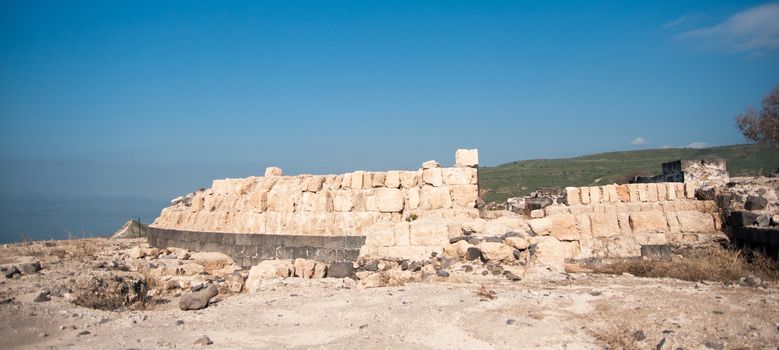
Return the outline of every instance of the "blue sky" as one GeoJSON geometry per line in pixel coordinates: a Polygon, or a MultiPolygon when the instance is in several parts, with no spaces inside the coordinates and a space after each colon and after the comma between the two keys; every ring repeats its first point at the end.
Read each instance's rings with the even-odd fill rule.
{"type": "Polygon", "coordinates": [[[522,159],[561,157],[608,151],[669,146],[677,147],[743,143],[732,120],[742,109],[756,105],[779,80],[779,3],[740,1],[465,1],[333,2],[271,1],[101,1],[4,1],[0,3],[0,162],[0,192],[16,194],[43,193],[170,198],[208,184],[215,178],[261,175],[266,166],[279,165],[288,173],[339,173],[353,170],[412,169],[430,158],[451,165],[456,148],[479,148],[482,166],[522,159]]]}

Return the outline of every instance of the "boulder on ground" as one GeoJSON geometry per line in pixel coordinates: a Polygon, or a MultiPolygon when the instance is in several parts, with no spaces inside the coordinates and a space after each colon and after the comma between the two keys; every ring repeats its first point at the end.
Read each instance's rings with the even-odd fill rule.
{"type": "Polygon", "coordinates": [[[146,303],[148,288],[145,278],[141,275],[136,273],[125,273],[121,274],[107,273],[102,274],[82,276],[76,280],[73,289],[74,298],[73,303],[82,306],[97,309],[111,311],[121,307],[142,307],[146,303]]]}
{"type": "Polygon", "coordinates": [[[331,278],[354,278],[354,272],[355,270],[352,262],[334,262],[336,263],[331,263],[327,269],[326,277],[331,278]]]}
{"type": "Polygon", "coordinates": [[[492,242],[481,242],[478,247],[484,259],[488,261],[498,262],[497,261],[509,262],[514,260],[513,248],[509,246],[502,243],[492,242]]]}
{"type": "Polygon", "coordinates": [[[218,289],[214,284],[209,284],[206,287],[195,292],[188,293],[181,296],[179,300],[179,308],[184,311],[191,310],[197,310],[202,309],[208,306],[209,300],[219,294],[218,289]]]}

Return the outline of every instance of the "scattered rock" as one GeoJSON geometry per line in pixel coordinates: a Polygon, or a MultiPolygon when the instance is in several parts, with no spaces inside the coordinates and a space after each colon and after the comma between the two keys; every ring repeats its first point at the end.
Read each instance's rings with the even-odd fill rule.
{"type": "Polygon", "coordinates": [[[749,276],[741,278],[739,283],[741,286],[750,287],[757,287],[761,285],[762,281],[761,279],[755,276],[751,275],[749,275],[749,276]]]}
{"type": "Polygon", "coordinates": [[[521,279],[521,277],[517,275],[512,272],[508,271],[504,271],[504,275],[508,280],[513,281],[520,281],[521,279]]]}
{"type": "Polygon", "coordinates": [[[469,247],[466,252],[465,257],[468,260],[473,260],[481,258],[482,253],[480,249],[476,247],[469,247]]]}
{"type": "Polygon", "coordinates": [[[214,284],[210,284],[205,288],[196,292],[192,292],[184,295],[180,297],[179,302],[179,308],[184,311],[191,310],[197,310],[205,308],[208,304],[211,298],[215,296],[219,293],[217,288],[214,284]]]}
{"type": "Polygon", "coordinates": [[[81,336],[85,336],[90,334],[92,333],[86,330],[85,330],[80,332],[76,335],[81,336]]]}
{"type": "Polygon", "coordinates": [[[724,349],[724,345],[721,343],[719,343],[711,341],[706,341],[704,344],[705,347],[711,349],[717,350],[721,350],[724,349]]]}
{"type": "Polygon", "coordinates": [[[208,336],[204,335],[203,336],[194,341],[194,345],[207,346],[213,344],[213,342],[208,336]]]}
{"type": "Polygon", "coordinates": [[[644,331],[642,330],[636,330],[632,335],[633,339],[637,341],[641,341],[645,339],[646,339],[646,335],[644,331]]]}
{"type": "Polygon", "coordinates": [[[370,271],[374,272],[378,270],[378,261],[376,260],[374,260],[364,266],[364,268],[366,271],[370,271]]]}
{"type": "Polygon", "coordinates": [[[326,276],[330,278],[354,278],[354,274],[355,270],[353,264],[350,262],[334,262],[336,263],[331,263],[327,270],[326,276]]]}
{"type": "Polygon", "coordinates": [[[20,269],[24,274],[28,275],[36,273],[41,270],[41,266],[40,262],[36,261],[37,262],[28,263],[24,263],[20,265],[20,269]]]}
{"type": "Polygon", "coordinates": [[[749,195],[746,200],[744,204],[744,208],[749,211],[758,210],[764,210],[767,205],[769,201],[765,198],[758,196],[749,195]]]}
{"type": "Polygon", "coordinates": [[[423,265],[421,263],[417,262],[412,262],[409,266],[408,271],[412,272],[416,272],[421,271],[423,265]]]}
{"type": "Polygon", "coordinates": [[[511,325],[515,324],[516,321],[513,319],[509,319],[506,321],[506,325],[511,325]]]}
{"type": "Polygon", "coordinates": [[[144,306],[147,299],[148,287],[145,279],[142,275],[135,273],[125,273],[121,274],[105,273],[101,273],[93,276],[83,276],[76,280],[74,287],[74,296],[73,303],[78,305],[96,309],[112,311],[120,307],[135,306],[137,305],[144,306]]]}
{"type": "Polygon", "coordinates": [[[436,275],[439,277],[445,277],[443,278],[449,277],[450,274],[447,271],[439,269],[440,270],[436,270],[436,275]]]}
{"type": "Polygon", "coordinates": [[[183,325],[185,322],[182,320],[177,320],[173,323],[177,326],[183,325]]]}
{"type": "Polygon", "coordinates": [[[35,302],[44,302],[49,301],[51,300],[47,292],[41,292],[32,300],[35,302]]]}
{"type": "Polygon", "coordinates": [[[4,271],[5,278],[12,278],[16,275],[21,275],[21,273],[19,269],[15,266],[13,266],[4,271]]]}
{"type": "Polygon", "coordinates": [[[592,296],[598,296],[602,295],[602,292],[598,291],[592,291],[588,293],[592,296]]]}
{"type": "Polygon", "coordinates": [[[473,271],[473,267],[470,265],[462,265],[462,267],[461,267],[466,273],[471,272],[473,271]]]}
{"type": "Polygon", "coordinates": [[[409,266],[409,262],[407,260],[403,260],[400,265],[401,270],[406,271],[404,270],[408,270],[409,266]]]}
{"type": "Polygon", "coordinates": [[[666,341],[666,339],[667,338],[663,337],[658,344],[657,344],[655,349],[657,350],[661,350],[663,347],[666,341]]]}
{"type": "Polygon", "coordinates": [[[43,338],[47,337],[48,335],[47,333],[41,332],[42,333],[38,333],[38,337],[43,338]]]}

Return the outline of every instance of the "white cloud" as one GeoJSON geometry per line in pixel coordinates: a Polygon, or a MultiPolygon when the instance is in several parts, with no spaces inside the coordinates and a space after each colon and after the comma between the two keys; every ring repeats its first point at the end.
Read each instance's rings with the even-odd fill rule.
{"type": "Polygon", "coordinates": [[[705,148],[709,146],[707,143],[703,142],[699,142],[695,141],[697,142],[693,142],[686,146],[686,148],[690,148],[697,149],[705,148]]]}
{"type": "Polygon", "coordinates": [[[735,14],[715,26],[688,31],[681,34],[681,38],[695,41],[709,48],[721,48],[738,51],[748,51],[771,50],[779,49],[779,2],[773,2],[750,8],[735,14]]]}
{"type": "Polygon", "coordinates": [[[648,143],[643,137],[638,137],[636,138],[629,143],[632,145],[644,145],[648,143]]]}
{"type": "Polygon", "coordinates": [[[678,26],[684,23],[689,21],[692,17],[690,16],[685,15],[666,23],[662,25],[662,28],[668,29],[671,28],[678,26]]]}

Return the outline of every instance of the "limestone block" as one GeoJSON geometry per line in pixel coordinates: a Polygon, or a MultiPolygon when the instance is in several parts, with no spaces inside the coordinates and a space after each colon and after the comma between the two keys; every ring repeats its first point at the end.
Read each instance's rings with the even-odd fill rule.
{"type": "Polygon", "coordinates": [[[561,215],[560,216],[552,217],[552,225],[550,229],[550,235],[561,241],[567,241],[578,240],[581,236],[577,223],[576,215],[561,215]]]}
{"type": "Polygon", "coordinates": [[[571,259],[578,255],[579,251],[579,246],[578,242],[562,242],[553,237],[547,236],[543,237],[537,237],[536,253],[534,258],[537,263],[553,266],[562,267],[566,260],[567,259],[571,259]]]}
{"type": "Polygon", "coordinates": [[[571,205],[577,205],[581,204],[581,199],[579,191],[579,189],[575,187],[566,187],[565,190],[565,194],[566,204],[570,206],[571,205]]]}
{"type": "Polygon", "coordinates": [[[609,186],[602,186],[600,187],[601,195],[601,203],[609,203],[610,201],[610,194],[607,187],[609,186]]]}
{"type": "Polygon", "coordinates": [[[590,218],[592,225],[592,235],[595,237],[607,237],[619,235],[621,231],[619,226],[617,214],[615,213],[594,213],[590,214],[590,218]]]}
{"type": "Polygon", "coordinates": [[[596,204],[602,203],[601,202],[601,188],[597,186],[591,186],[593,187],[589,187],[590,199],[591,203],[596,204]]]}
{"type": "Polygon", "coordinates": [[[510,262],[515,260],[513,253],[514,249],[513,247],[497,242],[481,242],[477,246],[481,252],[485,260],[493,262],[510,262]]]}
{"type": "Polygon", "coordinates": [[[478,149],[457,149],[455,156],[455,167],[478,167],[479,162],[478,157],[478,149]]]}
{"type": "Polygon", "coordinates": [[[663,233],[668,232],[668,228],[665,216],[662,211],[643,211],[639,212],[631,212],[629,218],[630,222],[630,226],[634,234],[653,233],[663,233]]]}
{"type": "Polygon", "coordinates": [[[657,184],[653,183],[648,183],[650,184],[646,184],[647,196],[647,201],[650,202],[657,202],[658,200],[658,195],[657,184]]]}
{"type": "Polygon", "coordinates": [[[580,234],[578,240],[584,240],[591,239],[592,235],[592,226],[590,218],[590,214],[580,214],[575,216],[576,220],[576,224],[580,234]]]}
{"type": "Polygon", "coordinates": [[[352,174],[350,173],[346,173],[348,174],[343,174],[342,177],[341,189],[350,189],[351,187],[351,181],[352,174]]]}
{"type": "Polygon", "coordinates": [[[324,183],[326,179],[324,176],[320,176],[316,175],[308,179],[306,190],[310,192],[316,192],[321,190],[324,183]]]}
{"type": "Polygon", "coordinates": [[[357,171],[352,173],[351,178],[351,183],[350,187],[353,189],[362,189],[363,187],[364,175],[364,171],[357,171]]]}
{"type": "Polygon", "coordinates": [[[546,215],[545,214],[543,209],[536,209],[531,211],[530,216],[532,218],[542,218],[546,215]]]}
{"type": "Polygon", "coordinates": [[[302,196],[302,192],[294,192],[288,189],[273,189],[268,195],[268,210],[272,211],[288,213],[294,212],[296,199],[300,196],[302,196]]]}
{"type": "MultiPolygon", "coordinates": [[[[618,192],[618,186],[614,184],[610,185],[608,185],[604,187],[604,191],[608,193],[608,202],[613,203],[619,202],[621,201],[621,197],[619,193],[618,192]]],[[[629,199],[629,194],[627,198],[629,199]]]]}
{"type": "MultiPolygon", "coordinates": [[[[451,192],[451,196],[452,202],[454,207],[474,208],[478,199],[478,187],[475,185],[454,185],[450,186],[451,192]]],[[[543,214],[543,210],[540,210],[542,216],[543,214]]]]}
{"type": "Polygon", "coordinates": [[[367,200],[371,194],[369,191],[359,190],[354,190],[353,202],[353,206],[352,211],[357,212],[362,212],[367,211],[367,200]]]}
{"type": "Polygon", "coordinates": [[[365,233],[366,239],[365,244],[375,246],[392,246],[396,245],[394,225],[386,223],[379,223],[381,224],[376,224],[368,228],[366,228],[365,233]]]}
{"type": "Polygon", "coordinates": [[[422,171],[404,171],[400,173],[400,178],[402,187],[405,188],[417,187],[421,180],[422,175],[422,171]]]}
{"type": "Polygon", "coordinates": [[[390,188],[399,188],[401,184],[401,172],[399,171],[387,171],[385,179],[384,186],[390,188]]]}
{"type": "Polygon", "coordinates": [[[487,223],[487,220],[480,218],[475,218],[477,219],[467,220],[462,223],[462,227],[463,233],[467,233],[471,234],[484,232],[483,231],[487,223]]]}
{"type": "Polygon", "coordinates": [[[707,233],[716,231],[714,219],[711,214],[697,211],[681,211],[676,213],[680,225],[681,233],[707,233]]]}
{"type": "Polygon", "coordinates": [[[667,183],[666,186],[666,192],[667,200],[672,201],[673,201],[677,199],[675,185],[674,183],[667,183]]]}
{"type": "Polygon", "coordinates": [[[403,191],[405,199],[405,210],[413,210],[418,208],[420,204],[420,189],[416,187],[412,187],[404,190],[403,191]]]}
{"type": "Polygon", "coordinates": [[[430,257],[432,252],[439,251],[442,244],[435,246],[395,246],[387,248],[387,256],[390,257],[402,259],[417,260],[421,260],[426,259],[430,257]]]}
{"type": "Polygon", "coordinates": [[[530,242],[529,238],[521,236],[516,236],[512,237],[508,237],[503,240],[503,243],[516,249],[520,250],[524,250],[528,248],[530,244],[530,242]]]}
{"type": "Polygon", "coordinates": [[[292,276],[295,269],[293,263],[288,260],[265,260],[254,266],[250,270],[249,275],[249,279],[253,279],[258,280],[258,279],[279,277],[284,278],[292,276]]]}
{"type": "Polygon", "coordinates": [[[670,234],[671,233],[681,233],[681,226],[678,220],[677,213],[678,212],[673,211],[669,211],[665,213],[665,214],[669,229],[670,234]]]}
{"type": "Polygon", "coordinates": [[[335,211],[342,212],[347,212],[351,211],[354,205],[353,199],[354,193],[352,190],[347,190],[349,189],[343,190],[343,189],[335,192],[335,195],[333,199],[333,206],[335,211]]]}
{"type": "Polygon", "coordinates": [[[619,226],[620,233],[623,235],[631,235],[632,233],[632,229],[630,225],[630,223],[629,212],[625,211],[621,211],[617,213],[617,217],[619,226]]]}
{"type": "Polygon", "coordinates": [[[410,222],[410,244],[416,246],[437,246],[441,247],[448,242],[448,228],[446,220],[438,219],[421,219],[410,222]]]}
{"type": "Polygon", "coordinates": [[[315,267],[317,263],[314,260],[298,258],[300,259],[295,259],[293,263],[294,267],[295,276],[308,279],[312,278],[314,273],[315,267]]]}
{"type": "Polygon", "coordinates": [[[429,160],[422,163],[422,169],[426,169],[441,168],[441,164],[434,160],[429,160]]]}
{"type": "Polygon", "coordinates": [[[639,184],[627,184],[630,198],[629,202],[631,203],[635,203],[640,202],[639,191],[639,184]]]}
{"type": "Polygon", "coordinates": [[[648,191],[647,184],[640,183],[642,184],[636,184],[636,185],[638,192],[638,198],[640,202],[647,202],[648,200],[648,191]]]}
{"type": "Polygon", "coordinates": [[[384,172],[378,172],[373,174],[373,178],[372,187],[383,187],[385,184],[386,177],[386,173],[384,172]]]}
{"type": "Polygon", "coordinates": [[[632,237],[619,237],[619,238],[612,240],[607,241],[606,244],[608,256],[613,257],[618,257],[622,258],[635,257],[640,256],[640,244],[632,237]]]}
{"type": "Polygon", "coordinates": [[[378,210],[382,212],[399,212],[403,210],[404,206],[404,198],[403,193],[400,189],[392,188],[377,188],[375,193],[375,197],[377,202],[378,210]]]}
{"type": "Polygon", "coordinates": [[[559,205],[552,205],[544,208],[545,214],[547,216],[563,214],[570,214],[570,210],[567,206],[559,205]]]}
{"type": "Polygon", "coordinates": [[[447,209],[452,207],[452,201],[449,189],[445,187],[435,187],[426,185],[421,188],[420,193],[420,209],[447,209]]]}
{"type": "Polygon", "coordinates": [[[685,195],[685,190],[684,183],[675,183],[676,195],[677,199],[682,199],[686,198],[685,195]]]}
{"type": "Polygon", "coordinates": [[[437,187],[443,186],[442,168],[429,168],[423,170],[422,174],[423,181],[427,184],[437,187]]]}
{"type": "Polygon", "coordinates": [[[364,172],[363,175],[363,189],[369,189],[373,187],[373,173],[371,172],[364,172]]]}
{"type": "Polygon", "coordinates": [[[366,211],[379,212],[378,203],[376,196],[370,194],[365,197],[366,199],[365,204],[366,202],[366,211]]]}
{"type": "Polygon", "coordinates": [[[472,246],[465,240],[461,240],[454,243],[448,245],[444,247],[444,256],[451,258],[459,258],[465,255],[467,249],[472,246]]]}
{"type": "Polygon", "coordinates": [[[478,180],[477,177],[477,169],[471,168],[442,168],[442,172],[443,182],[446,185],[476,185],[478,180]]]}
{"type": "Polygon", "coordinates": [[[265,170],[265,177],[280,176],[282,176],[282,169],[278,167],[267,167],[265,170]]]}
{"type": "Polygon", "coordinates": [[[320,262],[317,262],[314,269],[314,274],[313,272],[312,278],[325,278],[325,277],[327,273],[328,265],[324,263],[320,262]]]}
{"type": "Polygon", "coordinates": [[[631,197],[629,187],[626,185],[615,185],[618,201],[623,202],[629,202],[631,201],[631,197]]]}
{"type": "Polygon", "coordinates": [[[684,190],[686,198],[691,199],[695,198],[695,192],[696,188],[694,184],[690,182],[685,182],[684,185],[684,190]]]}
{"type": "Polygon", "coordinates": [[[587,204],[591,203],[591,199],[589,189],[589,187],[579,187],[579,190],[581,198],[581,203],[583,204],[587,204]]]}
{"type": "Polygon", "coordinates": [[[532,231],[538,236],[545,236],[550,234],[553,223],[552,219],[549,217],[544,218],[534,219],[527,221],[532,231]]]}
{"type": "Polygon", "coordinates": [[[393,230],[395,238],[395,246],[410,246],[410,224],[407,222],[399,222],[394,225],[393,230]]]}
{"type": "Polygon", "coordinates": [[[667,190],[666,192],[667,186],[663,183],[659,183],[657,184],[656,185],[657,193],[657,197],[658,201],[666,201],[667,199],[667,190]]]}

